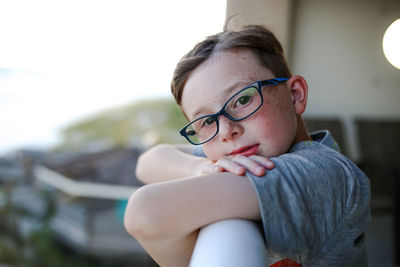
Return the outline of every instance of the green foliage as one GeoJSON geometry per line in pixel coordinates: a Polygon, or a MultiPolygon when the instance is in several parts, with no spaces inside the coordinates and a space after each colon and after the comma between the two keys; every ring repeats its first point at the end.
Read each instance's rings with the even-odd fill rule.
{"type": "Polygon", "coordinates": [[[89,257],[83,257],[76,254],[71,251],[67,250],[58,243],[54,238],[54,236],[50,229],[46,228],[42,228],[31,235],[29,239],[29,242],[34,249],[35,253],[34,252],[35,257],[30,260],[31,266],[48,266],[71,267],[80,267],[99,266],[106,267],[111,266],[102,262],[98,259],[93,258],[89,257]]]}
{"type": "Polygon", "coordinates": [[[108,148],[122,146],[149,146],[158,143],[180,143],[185,141],[179,134],[178,131],[187,122],[180,109],[173,100],[167,99],[158,99],[156,100],[147,100],[136,102],[126,106],[110,109],[99,113],[89,118],[84,119],[65,128],[62,132],[62,141],[57,148],[65,150],[98,150],[104,148],[108,148]]]}

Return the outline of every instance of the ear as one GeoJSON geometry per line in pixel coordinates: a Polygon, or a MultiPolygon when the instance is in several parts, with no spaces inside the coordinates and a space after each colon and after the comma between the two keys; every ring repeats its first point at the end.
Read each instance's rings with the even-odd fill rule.
{"type": "Polygon", "coordinates": [[[301,115],[305,111],[307,102],[308,92],[308,85],[305,79],[299,75],[295,75],[290,78],[287,83],[291,91],[293,102],[294,107],[297,114],[301,115]]]}

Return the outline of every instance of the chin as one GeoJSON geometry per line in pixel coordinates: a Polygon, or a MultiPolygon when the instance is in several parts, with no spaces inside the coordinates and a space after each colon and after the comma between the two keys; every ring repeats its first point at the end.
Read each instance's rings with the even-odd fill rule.
{"type": "Polygon", "coordinates": [[[279,152],[281,151],[281,150],[274,148],[271,149],[266,149],[263,151],[259,151],[262,152],[258,154],[258,155],[269,158],[276,157],[284,153],[279,152]]]}
{"type": "Polygon", "coordinates": [[[213,161],[217,161],[222,158],[227,156],[225,155],[220,155],[213,153],[207,152],[206,150],[202,150],[204,151],[204,153],[208,159],[213,161]]]}

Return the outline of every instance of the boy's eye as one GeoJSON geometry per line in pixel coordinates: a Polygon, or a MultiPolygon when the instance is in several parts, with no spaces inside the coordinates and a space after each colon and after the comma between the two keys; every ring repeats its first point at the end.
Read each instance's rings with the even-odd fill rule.
{"type": "Polygon", "coordinates": [[[241,96],[237,101],[239,104],[244,105],[248,103],[250,99],[250,96],[246,95],[245,96],[241,96]]]}
{"type": "Polygon", "coordinates": [[[245,90],[236,97],[232,103],[234,107],[247,105],[251,100],[252,102],[252,97],[257,93],[257,89],[251,87],[245,90]]]}
{"type": "Polygon", "coordinates": [[[203,121],[202,126],[209,126],[213,124],[214,122],[215,124],[215,119],[211,117],[209,117],[203,121]]]}
{"type": "Polygon", "coordinates": [[[195,136],[196,134],[196,132],[192,129],[187,129],[186,131],[186,135],[191,136],[195,136]]]}

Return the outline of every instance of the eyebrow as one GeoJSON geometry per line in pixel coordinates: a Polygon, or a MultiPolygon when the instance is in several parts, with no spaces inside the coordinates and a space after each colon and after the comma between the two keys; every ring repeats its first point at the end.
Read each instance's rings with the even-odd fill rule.
{"type": "MultiPolygon", "coordinates": [[[[220,93],[228,95],[224,102],[223,104],[227,103],[226,102],[233,94],[249,85],[253,83],[250,81],[238,81],[220,91],[222,92],[220,93]],[[229,96],[228,94],[229,93],[230,93],[229,96]]],[[[212,114],[210,113],[204,113],[203,110],[206,107],[199,107],[193,114],[193,120],[205,115],[212,114]]],[[[222,107],[223,106],[219,107],[222,108],[222,107]]]]}

